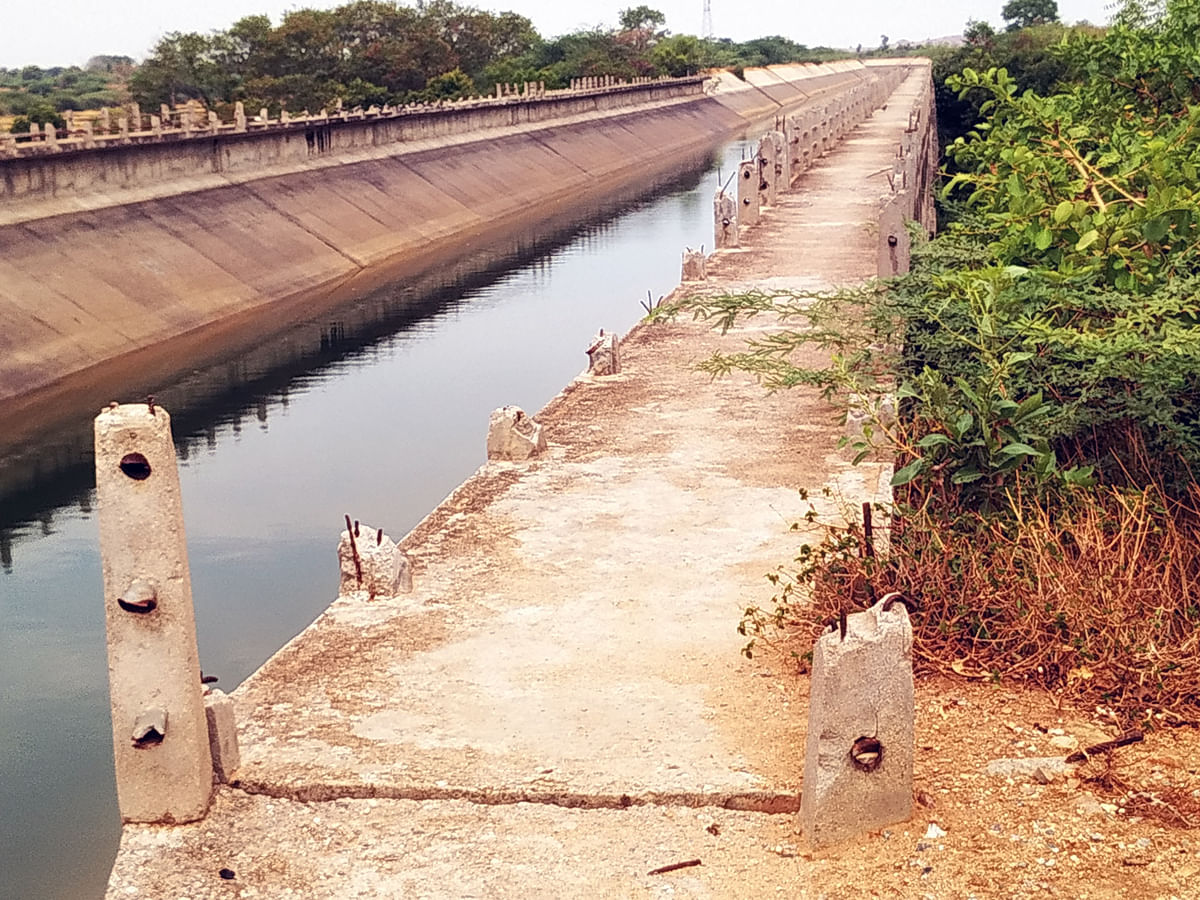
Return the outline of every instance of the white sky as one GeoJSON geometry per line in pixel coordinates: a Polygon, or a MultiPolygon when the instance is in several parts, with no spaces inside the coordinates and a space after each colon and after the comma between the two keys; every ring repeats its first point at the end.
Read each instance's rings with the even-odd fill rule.
{"type": "MultiPolygon", "coordinates": [[[[335,0],[65,0],[36,3],[31,0],[0,0],[0,66],[83,64],[93,54],[119,54],[141,59],[161,36],[172,31],[208,31],[223,28],[245,15],[268,14],[276,24],[286,10],[304,7],[330,8],[341,4],[335,0]]],[[[949,0],[942,2],[899,3],[892,0],[838,0],[834,3],[799,0],[749,3],[744,0],[711,0],[715,35],[741,40],[778,33],[804,44],[840,47],[877,46],[883,33],[894,42],[958,34],[969,17],[1001,25],[999,11],[1006,0],[949,0]]],[[[550,37],[584,27],[615,24],[619,9],[640,4],[639,0],[465,0],[464,4],[492,10],[512,10],[529,17],[542,35],[550,37]]],[[[704,0],[647,0],[647,5],[665,12],[670,31],[699,34],[704,0]]],[[[1084,19],[1100,25],[1107,21],[1109,0],[1059,0],[1060,17],[1069,23],[1084,19]]]]}

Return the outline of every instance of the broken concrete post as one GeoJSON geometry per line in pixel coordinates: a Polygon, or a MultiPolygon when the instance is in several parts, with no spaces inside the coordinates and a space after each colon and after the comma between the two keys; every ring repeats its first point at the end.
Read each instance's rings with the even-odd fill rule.
{"type": "Polygon", "coordinates": [[[714,200],[714,224],[715,246],[718,249],[734,248],[739,246],[738,210],[735,198],[721,190],[717,190],[714,200]]]}
{"type": "Polygon", "coordinates": [[[777,201],[777,193],[775,155],[775,146],[770,134],[764,134],[759,142],[757,152],[757,160],[759,164],[759,201],[760,207],[767,207],[774,206],[777,201]]]}
{"type": "Polygon", "coordinates": [[[370,600],[395,597],[413,590],[411,562],[395,541],[380,530],[356,522],[340,534],[338,553],[341,574],[339,596],[365,590],[370,600]]]}
{"type": "Polygon", "coordinates": [[[597,376],[618,374],[621,368],[619,350],[619,341],[616,335],[600,329],[599,333],[593,338],[586,351],[589,359],[588,373],[597,376]]]}
{"type": "Polygon", "coordinates": [[[805,838],[810,847],[827,846],[912,817],[914,718],[914,694],[912,670],[912,629],[904,604],[893,593],[869,609],[846,616],[844,637],[838,626],[822,635],[815,644],[812,668],[808,730],[800,816],[805,838]]]}
{"type": "Polygon", "coordinates": [[[683,254],[682,263],[682,273],[681,280],[685,282],[701,282],[706,280],[706,257],[702,250],[696,251],[686,248],[683,254]]]}
{"type": "Polygon", "coordinates": [[[179,481],[168,413],[145,403],[110,407],[95,419],[95,460],[106,621],[110,696],[118,802],[124,822],[179,823],[202,819],[210,803],[213,773],[197,648],[179,481]]]}
{"type": "Polygon", "coordinates": [[[487,440],[487,457],[491,460],[524,460],[540,454],[547,448],[542,426],[525,414],[523,410],[515,406],[506,406],[493,411],[490,416],[487,440]]]}
{"type": "Polygon", "coordinates": [[[759,159],[744,160],[739,164],[738,181],[738,212],[737,219],[739,227],[755,225],[759,221],[760,205],[759,185],[761,180],[759,174],[759,159]]]}
{"type": "Polygon", "coordinates": [[[234,705],[232,699],[218,689],[209,689],[204,696],[204,705],[207,723],[210,752],[215,780],[219,783],[226,784],[232,781],[240,764],[240,753],[236,727],[234,705]]]}

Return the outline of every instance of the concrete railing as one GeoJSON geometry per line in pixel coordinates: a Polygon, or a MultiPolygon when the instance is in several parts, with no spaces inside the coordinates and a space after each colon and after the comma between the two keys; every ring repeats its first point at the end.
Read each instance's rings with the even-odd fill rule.
{"type": "Polygon", "coordinates": [[[937,137],[936,110],[932,80],[928,76],[922,83],[918,96],[913,101],[908,111],[909,121],[896,152],[888,177],[889,193],[881,200],[879,221],[878,273],[879,277],[889,277],[910,271],[911,240],[907,227],[908,222],[917,222],[928,235],[934,234],[937,226],[933,190],[938,170],[940,152],[937,137]]]}
{"type": "MultiPolygon", "coordinates": [[[[685,93],[698,93],[705,77],[619,79],[611,76],[573,79],[568,89],[546,90],[543,81],[496,85],[495,94],[429,103],[343,108],[311,114],[306,111],[293,115],[284,110],[273,120],[265,107],[255,116],[247,116],[242,102],[235,103],[232,120],[222,121],[216,111],[208,110],[194,100],[179,109],[161,105],[157,114],[145,114],[135,102],[114,112],[104,109],[98,116],[83,118],[70,111],[64,112],[65,126],[61,129],[33,124],[28,134],[0,133],[0,158],[30,156],[122,146],[286,129],[313,123],[331,124],[396,118],[431,113],[443,116],[465,109],[507,107],[564,98],[599,97],[638,98],[648,92],[659,92],[685,86],[685,93]]],[[[601,103],[593,108],[611,108],[611,104],[601,103]]]]}
{"type": "Polygon", "coordinates": [[[303,163],[323,157],[472,132],[549,121],[590,113],[627,108],[702,95],[705,76],[669,79],[641,79],[625,83],[612,78],[579,78],[569,90],[547,91],[541,84],[497,85],[496,95],[434,104],[344,110],[292,117],[286,112],[271,120],[263,109],[257,117],[248,118],[238,103],[232,122],[225,122],[196,104],[182,110],[161,109],[158,115],[145,116],[135,107],[118,117],[103,116],[97,121],[72,121],[69,129],[37,128],[27,136],[0,135],[0,205],[161,186],[165,182],[213,175],[250,173],[275,166],[303,163]]]}
{"type": "Polygon", "coordinates": [[[907,68],[893,67],[871,69],[867,78],[821,103],[805,108],[794,114],[777,116],[774,130],[764,135],[753,158],[742,162],[736,175],[737,188],[724,187],[718,190],[714,202],[715,247],[721,250],[740,246],[739,231],[758,223],[761,208],[776,205],[778,193],[790,189],[794,181],[828,151],[832,149],[856,126],[884,104],[907,74],[907,68]]]}

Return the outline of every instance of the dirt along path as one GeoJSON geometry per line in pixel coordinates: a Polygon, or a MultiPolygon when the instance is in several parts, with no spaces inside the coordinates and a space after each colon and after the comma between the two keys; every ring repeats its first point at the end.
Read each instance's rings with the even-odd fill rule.
{"type": "MultiPolygon", "coordinates": [[[[580,378],[538,415],[549,436],[549,452],[530,463],[488,463],[404,540],[415,567],[415,592],[392,600],[340,599],[235,692],[243,762],[235,786],[220,788],[206,821],[183,827],[125,827],[109,897],[712,897],[1200,896],[1184,887],[1197,864],[1195,841],[1094,805],[1079,821],[1066,780],[1030,785],[980,774],[990,756],[1023,755],[1005,743],[1023,735],[1045,744],[1029,717],[1074,735],[1064,713],[1025,710],[1024,699],[973,686],[922,685],[919,694],[917,779],[928,802],[912,821],[817,857],[804,853],[796,830],[806,721],[805,683],[777,663],[742,657],[736,627],[744,606],[771,597],[764,575],[794,557],[803,538],[789,529],[809,508],[797,489],[833,488],[826,512],[884,498],[890,471],[878,463],[852,467],[834,445],[841,428],[838,412],[804,389],[770,396],[746,376],[711,381],[693,367],[714,350],[740,347],[747,330],[721,336],[696,323],[676,321],[638,327],[622,346],[622,374],[580,378]],[[701,864],[653,876],[650,870],[694,859],[701,864]],[[948,834],[930,843],[922,837],[935,819],[948,834]]],[[[711,286],[819,287],[861,280],[875,271],[873,214],[898,136],[906,126],[911,79],[890,102],[815,166],[747,238],[748,249],[720,254],[710,265],[711,286]]]]}

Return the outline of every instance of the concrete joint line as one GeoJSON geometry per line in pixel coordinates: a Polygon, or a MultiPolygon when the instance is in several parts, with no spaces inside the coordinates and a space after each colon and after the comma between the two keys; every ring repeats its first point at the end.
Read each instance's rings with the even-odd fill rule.
{"type": "Polygon", "coordinates": [[[426,801],[464,801],[483,806],[498,806],[532,803],[571,809],[620,809],[638,806],[653,806],[695,808],[713,808],[769,814],[789,814],[798,812],[801,804],[800,792],[774,791],[727,792],[690,792],[650,791],[638,793],[591,793],[563,790],[545,790],[510,788],[466,788],[417,785],[404,787],[381,785],[316,783],[286,785],[241,779],[231,783],[230,787],[247,794],[305,803],[368,799],[426,801]]]}
{"type": "Polygon", "coordinates": [[[252,186],[246,185],[247,190],[268,207],[309,235],[351,263],[359,270],[367,268],[366,264],[346,252],[314,231],[298,218],[280,207],[270,199],[259,192],[252,186]]]}

